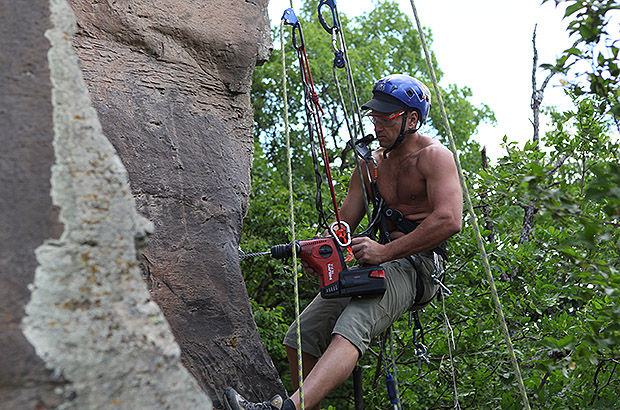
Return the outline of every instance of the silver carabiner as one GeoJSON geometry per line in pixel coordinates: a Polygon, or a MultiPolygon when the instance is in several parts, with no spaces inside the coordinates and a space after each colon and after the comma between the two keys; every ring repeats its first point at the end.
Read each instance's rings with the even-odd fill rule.
{"type": "Polygon", "coordinates": [[[433,252],[435,269],[431,275],[433,281],[441,287],[445,291],[447,295],[451,295],[452,293],[441,281],[440,279],[444,273],[443,264],[438,255],[437,252],[433,252]]]}
{"type": "Polygon", "coordinates": [[[352,240],[350,227],[348,223],[344,221],[334,221],[329,227],[329,231],[332,236],[338,244],[342,247],[347,247],[351,245],[352,240]],[[335,226],[344,226],[346,229],[346,237],[347,239],[345,243],[343,243],[336,233],[334,229],[335,226]]]}

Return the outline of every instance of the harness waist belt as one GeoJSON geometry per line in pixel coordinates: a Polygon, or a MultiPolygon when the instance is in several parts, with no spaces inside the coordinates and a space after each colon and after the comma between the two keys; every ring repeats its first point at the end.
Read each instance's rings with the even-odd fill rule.
{"type": "MultiPolygon", "coordinates": [[[[396,225],[396,229],[403,233],[407,234],[411,232],[416,229],[420,224],[405,218],[400,211],[390,208],[385,207],[383,213],[387,219],[388,219],[396,225]]],[[[445,260],[447,260],[447,244],[448,243],[444,242],[431,250],[437,253],[445,260]]]]}

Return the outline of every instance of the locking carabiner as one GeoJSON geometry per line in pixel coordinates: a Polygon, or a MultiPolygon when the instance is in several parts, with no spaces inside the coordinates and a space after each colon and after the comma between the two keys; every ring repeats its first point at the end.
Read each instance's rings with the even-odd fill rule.
{"type": "Polygon", "coordinates": [[[319,21],[325,30],[332,35],[332,45],[334,52],[334,67],[341,68],[345,68],[346,62],[342,48],[341,27],[340,29],[338,14],[335,0],[321,0],[318,5],[317,9],[319,21]],[[330,26],[326,21],[321,11],[323,6],[329,7],[332,17],[332,25],[330,26]]]}
{"type": "Polygon", "coordinates": [[[349,225],[347,222],[340,220],[342,221],[334,221],[329,227],[329,231],[332,236],[341,247],[347,247],[351,245],[352,238],[351,237],[351,230],[349,225]]]}
{"type": "Polygon", "coordinates": [[[340,28],[338,22],[338,18],[337,13],[336,4],[335,0],[320,0],[317,9],[318,13],[318,17],[321,24],[326,31],[331,34],[335,29],[339,30],[340,28]],[[329,25],[325,20],[321,12],[321,8],[324,6],[329,6],[332,16],[332,26],[329,25]]]}

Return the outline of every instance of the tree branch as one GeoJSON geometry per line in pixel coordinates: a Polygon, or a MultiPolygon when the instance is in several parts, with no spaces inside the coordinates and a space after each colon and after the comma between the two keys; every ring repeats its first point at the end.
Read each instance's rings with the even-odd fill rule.
{"type": "MultiPolygon", "coordinates": [[[[486,190],[483,190],[480,195],[481,201],[482,211],[485,221],[485,229],[489,231],[489,234],[487,238],[490,243],[495,242],[495,235],[493,222],[490,216],[490,209],[488,204],[486,201],[487,195],[486,190]]],[[[482,167],[486,172],[488,169],[488,159],[486,153],[486,147],[483,147],[481,154],[482,167]]]]}
{"type": "Polygon", "coordinates": [[[533,111],[533,120],[532,122],[534,130],[533,138],[533,142],[535,142],[535,149],[539,150],[540,115],[540,107],[541,107],[544,95],[544,91],[550,80],[556,72],[551,71],[545,79],[540,89],[537,88],[536,74],[538,67],[538,54],[536,46],[536,32],[537,26],[536,24],[533,34],[532,42],[533,44],[533,59],[532,82],[532,88],[531,107],[533,111]]]}

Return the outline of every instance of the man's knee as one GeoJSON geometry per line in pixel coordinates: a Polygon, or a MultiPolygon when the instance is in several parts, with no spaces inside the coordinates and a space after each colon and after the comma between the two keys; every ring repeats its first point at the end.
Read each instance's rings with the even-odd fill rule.
{"type": "Polygon", "coordinates": [[[359,348],[347,338],[337,333],[332,336],[332,340],[328,348],[337,349],[342,353],[340,354],[356,355],[356,360],[361,356],[359,348]]]}

